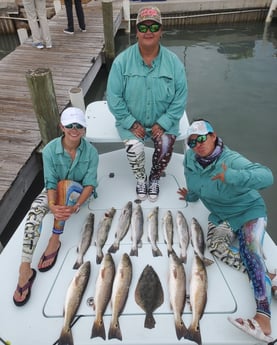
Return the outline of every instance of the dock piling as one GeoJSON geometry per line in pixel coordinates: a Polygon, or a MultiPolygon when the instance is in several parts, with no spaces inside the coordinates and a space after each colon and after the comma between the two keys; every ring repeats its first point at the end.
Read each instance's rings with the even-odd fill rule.
{"type": "Polygon", "coordinates": [[[105,44],[104,49],[104,53],[106,62],[107,70],[109,71],[113,61],[115,57],[115,46],[114,39],[113,18],[113,7],[112,0],[102,0],[102,13],[103,17],[104,39],[105,44]]]}

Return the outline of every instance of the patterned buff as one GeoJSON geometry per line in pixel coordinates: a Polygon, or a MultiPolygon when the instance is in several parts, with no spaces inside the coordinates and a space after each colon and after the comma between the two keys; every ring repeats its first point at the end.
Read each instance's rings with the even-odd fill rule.
{"type": "Polygon", "coordinates": [[[223,150],[223,146],[224,146],[222,139],[219,137],[217,137],[216,145],[214,150],[209,156],[205,157],[200,157],[200,156],[196,154],[196,159],[203,168],[207,167],[209,165],[217,159],[221,154],[223,150]]]}

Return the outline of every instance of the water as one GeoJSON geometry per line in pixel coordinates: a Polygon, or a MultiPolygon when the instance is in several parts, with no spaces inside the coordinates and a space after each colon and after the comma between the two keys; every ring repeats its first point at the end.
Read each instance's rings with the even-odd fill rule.
{"type": "Polygon", "coordinates": [[[0,60],[10,53],[12,51],[19,45],[19,41],[18,36],[17,34],[13,34],[5,35],[1,34],[3,35],[0,35],[0,60]]]}
{"type": "MultiPolygon", "coordinates": [[[[275,138],[277,131],[277,25],[273,23],[267,28],[261,23],[244,23],[232,25],[187,26],[183,29],[171,29],[164,31],[162,43],[177,54],[184,63],[186,67],[189,89],[187,109],[189,120],[196,118],[203,117],[211,121],[216,131],[228,146],[240,152],[251,160],[264,164],[271,168],[276,180],[277,176],[277,142],[275,138]]],[[[268,206],[268,231],[277,244],[277,233],[275,229],[277,222],[277,213],[275,209],[277,202],[276,183],[271,187],[261,192],[268,206]]],[[[85,98],[86,105],[95,100],[105,99],[107,74],[103,67],[85,98]]],[[[134,32],[130,37],[121,32],[116,38],[117,52],[124,50],[130,43],[136,42],[134,32]]],[[[97,147],[101,153],[112,147],[107,144],[102,144],[97,147]]],[[[178,143],[174,149],[178,152],[182,152],[182,145],[178,143]]],[[[11,51],[18,45],[13,38],[11,45],[11,51]]],[[[0,53],[3,49],[2,39],[0,35],[0,53]]],[[[112,144],[113,148],[123,146],[112,144]]]]}
{"type": "MultiPolygon", "coordinates": [[[[218,134],[230,148],[236,150],[251,160],[268,166],[277,179],[277,142],[275,138],[277,131],[277,24],[272,24],[266,29],[263,23],[242,23],[244,24],[227,25],[191,26],[181,30],[177,29],[164,30],[162,43],[177,54],[186,66],[189,90],[187,109],[188,116],[190,121],[196,118],[203,118],[210,120],[218,134]]],[[[275,209],[277,202],[276,183],[273,186],[261,192],[268,206],[268,231],[277,244],[277,214],[275,209]]],[[[103,87],[102,98],[93,91],[98,88],[92,87],[86,98],[86,103],[98,99],[105,99],[105,92],[103,87]]],[[[120,51],[130,43],[125,35],[119,35],[117,46],[120,51]]],[[[107,75],[102,69],[101,81],[105,85],[107,75]]],[[[135,35],[131,34],[131,43],[135,42],[135,35]]],[[[182,152],[182,145],[176,147],[177,151],[182,152]]],[[[103,149],[103,144],[99,149],[103,149]]]]}

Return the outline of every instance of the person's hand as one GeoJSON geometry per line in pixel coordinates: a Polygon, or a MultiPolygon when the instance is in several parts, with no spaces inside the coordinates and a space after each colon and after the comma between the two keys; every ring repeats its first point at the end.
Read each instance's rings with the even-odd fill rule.
{"type": "Polygon", "coordinates": [[[131,128],[132,129],[130,129],[133,134],[137,137],[140,138],[144,138],[145,136],[145,129],[139,122],[135,122],[131,128]]]}
{"type": "Polygon", "coordinates": [[[158,124],[154,124],[152,127],[152,136],[154,139],[158,138],[162,136],[164,132],[164,129],[158,124]]]}
{"type": "Polygon", "coordinates": [[[75,213],[75,207],[73,206],[66,206],[56,205],[52,205],[51,204],[50,209],[53,214],[55,219],[57,220],[66,221],[70,217],[72,213],[75,213]]]}
{"type": "Polygon", "coordinates": [[[227,169],[227,165],[226,167],[225,163],[223,163],[222,166],[223,171],[212,177],[212,180],[222,180],[220,181],[225,182],[225,173],[227,169]]]}
{"type": "Polygon", "coordinates": [[[180,187],[177,191],[177,193],[181,195],[182,196],[178,198],[181,200],[185,200],[186,198],[187,192],[188,192],[186,188],[182,187],[181,189],[180,187]]]}

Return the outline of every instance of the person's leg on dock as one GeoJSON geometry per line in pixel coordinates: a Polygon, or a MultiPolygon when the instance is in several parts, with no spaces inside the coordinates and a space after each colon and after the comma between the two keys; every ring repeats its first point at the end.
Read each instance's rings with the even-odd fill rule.
{"type": "Polygon", "coordinates": [[[67,19],[68,24],[66,29],[64,29],[64,33],[71,34],[75,33],[74,32],[74,28],[73,13],[72,4],[72,0],[64,0],[65,5],[66,9],[67,19]]]}
{"type": "Polygon", "coordinates": [[[75,0],[75,8],[79,25],[81,31],[84,32],[86,31],[85,19],[82,5],[81,0],[75,0]]]}
{"type": "Polygon", "coordinates": [[[47,18],[46,1],[44,0],[35,0],[35,2],[37,13],[39,20],[41,30],[41,34],[44,45],[45,43],[46,48],[51,48],[52,46],[52,44],[50,32],[47,18]]]}
{"type": "Polygon", "coordinates": [[[43,48],[41,40],[40,30],[37,19],[37,14],[35,4],[35,0],[23,0],[24,9],[25,9],[28,22],[31,32],[33,41],[33,45],[39,48],[43,48]],[[39,44],[39,43],[41,43],[40,47],[39,44]]]}

